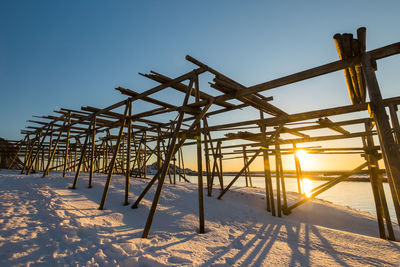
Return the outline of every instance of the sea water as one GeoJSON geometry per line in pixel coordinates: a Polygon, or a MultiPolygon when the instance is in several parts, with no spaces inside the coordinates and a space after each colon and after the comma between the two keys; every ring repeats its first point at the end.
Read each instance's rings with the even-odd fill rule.
{"type": "MultiPolygon", "coordinates": [[[[345,181],[339,183],[316,197],[316,198],[326,200],[339,205],[347,206],[353,209],[369,212],[374,215],[376,215],[375,205],[371,185],[369,182],[351,182],[345,181]]],[[[386,199],[388,204],[389,212],[393,221],[397,221],[394,209],[392,198],[390,192],[389,183],[383,183],[386,199]]],[[[297,179],[293,178],[285,178],[286,192],[298,192],[297,179]]],[[[264,177],[254,176],[252,180],[253,187],[265,188],[265,182],[264,177]]],[[[313,188],[327,182],[328,181],[314,180],[308,179],[305,175],[302,179],[307,179],[309,184],[313,188]]],[[[240,176],[238,180],[234,184],[234,186],[245,186],[245,176],[240,176]]],[[[224,185],[229,184],[235,176],[224,176],[224,185]]],[[[197,182],[197,176],[186,176],[192,182],[197,182]]],[[[272,181],[275,190],[276,181],[273,176],[272,181]]],[[[215,180],[219,180],[216,177],[215,180]]]]}

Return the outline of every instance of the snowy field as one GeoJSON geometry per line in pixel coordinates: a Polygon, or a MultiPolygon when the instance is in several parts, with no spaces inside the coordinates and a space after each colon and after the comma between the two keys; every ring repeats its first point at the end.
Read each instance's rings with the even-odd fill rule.
{"type": "MultiPolygon", "coordinates": [[[[114,175],[110,188],[105,211],[98,210],[98,204],[101,198],[105,175],[95,175],[93,189],[87,189],[88,175],[82,172],[76,191],[68,189],[73,180],[73,173],[62,179],[61,173],[52,173],[42,180],[41,174],[21,175],[17,172],[0,170],[0,266],[38,265],[45,266],[175,266],[230,266],[234,265],[251,266],[328,266],[332,265],[345,266],[364,265],[381,266],[400,266],[400,243],[377,239],[378,232],[376,220],[372,215],[316,199],[294,210],[291,215],[282,218],[272,217],[266,210],[263,189],[234,188],[220,200],[215,199],[219,190],[215,191],[213,197],[205,197],[206,234],[198,234],[197,189],[194,184],[165,185],[148,239],[140,239],[150,206],[154,189],[144,198],[138,209],[133,210],[128,206],[123,206],[124,177],[114,175]]],[[[131,202],[145,187],[147,181],[133,179],[131,185],[131,202]]],[[[288,202],[293,203],[298,196],[289,193],[288,202]]],[[[395,224],[396,238],[400,239],[399,227],[395,224]]]]}

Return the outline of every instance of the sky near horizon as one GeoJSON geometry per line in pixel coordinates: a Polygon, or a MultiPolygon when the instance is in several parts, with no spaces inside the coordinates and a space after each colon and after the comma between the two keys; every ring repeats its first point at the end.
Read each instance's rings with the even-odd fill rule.
{"type": "MultiPolygon", "coordinates": [[[[120,86],[141,92],[151,88],[156,84],[138,75],[153,70],[175,78],[195,67],[184,58],[189,54],[228,76],[247,86],[253,85],[333,61],[338,59],[332,36],[336,33],[355,33],[357,28],[363,26],[367,27],[367,51],[376,48],[400,41],[400,1],[158,1],[14,1],[2,0],[0,4],[0,87],[1,93],[0,116],[0,137],[11,139],[21,139],[20,130],[24,128],[32,115],[50,115],[54,109],[65,108],[78,109],[82,106],[106,107],[125,98],[112,88],[120,86]]],[[[262,94],[274,97],[273,104],[289,113],[313,110],[350,104],[342,71],[268,91],[262,94]]],[[[400,55],[378,61],[377,77],[384,97],[398,96],[400,91],[397,86],[400,55]]],[[[236,112],[236,120],[256,119],[259,114],[250,112],[236,112]]],[[[213,123],[222,123],[227,119],[219,116],[213,123]]],[[[174,94],[162,96],[173,101],[174,94]]]]}

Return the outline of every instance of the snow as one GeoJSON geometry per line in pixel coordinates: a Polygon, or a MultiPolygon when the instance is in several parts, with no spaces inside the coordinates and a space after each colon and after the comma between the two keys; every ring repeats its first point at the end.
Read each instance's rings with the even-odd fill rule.
{"type": "MultiPolygon", "coordinates": [[[[0,265],[7,266],[38,264],[46,266],[68,265],[89,266],[228,266],[236,265],[251,266],[271,265],[310,266],[345,265],[400,266],[400,243],[378,239],[377,222],[372,215],[317,199],[305,204],[294,210],[291,215],[278,218],[265,211],[264,193],[262,189],[234,188],[225,195],[222,200],[216,200],[219,190],[215,190],[213,197],[205,197],[206,234],[198,234],[197,197],[196,184],[165,185],[148,239],[140,239],[155,189],[154,187],[144,199],[137,210],[123,205],[124,177],[118,175],[114,176],[110,187],[105,210],[98,210],[105,179],[104,175],[97,174],[94,178],[94,188],[87,189],[88,174],[82,173],[76,190],[68,189],[74,179],[72,173],[63,178],[60,173],[55,172],[42,179],[40,174],[22,175],[15,171],[1,170],[0,178],[0,265]]],[[[140,179],[131,179],[131,200],[141,192],[148,181],[140,179]]],[[[293,193],[288,195],[288,202],[293,203],[298,196],[293,193]]],[[[397,224],[395,237],[400,238],[397,224]]]]}

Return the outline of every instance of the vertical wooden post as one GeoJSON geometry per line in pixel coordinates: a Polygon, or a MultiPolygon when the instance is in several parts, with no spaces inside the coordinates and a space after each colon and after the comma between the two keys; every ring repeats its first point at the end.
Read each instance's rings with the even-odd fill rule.
{"type": "Polygon", "coordinates": [[[13,164],[18,157],[18,155],[20,151],[24,144],[26,144],[26,141],[28,137],[28,134],[26,134],[24,138],[19,145],[13,158],[10,162],[10,164],[8,164],[8,169],[12,169],[10,168],[14,165],[13,164]]]}
{"type": "Polygon", "coordinates": [[[75,173],[77,169],[77,155],[78,147],[78,143],[80,143],[79,138],[76,138],[75,140],[75,144],[74,159],[74,167],[73,169],[75,173]]]}
{"type": "MultiPolygon", "coordinates": [[[[54,147],[48,160],[48,163],[46,168],[44,172],[42,177],[46,177],[44,176],[48,175],[50,169],[50,165],[56,153],[60,139],[64,130],[65,130],[65,126],[67,122],[67,119],[65,119],[63,124],[61,128],[59,129],[59,133],[56,141],[54,145],[54,147]]],[[[55,165],[58,166],[58,165],[59,164],[55,165]]]]}
{"type": "Polygon", "coordinates": [[[162,165],[161,150],[161,130],[160,125],[158,125],[157,130],[158,135],[157,136],[157,162],[158,170],[160,170],[162,165]]]}
{"type": "MultiPolygon", "coordinates": [[[[243,158],[244,166],[248,165],[247,164],[246,150],[246,146],[243,146],[242,149],[243,154],[243,158]]],[[[246,167],[245,174],[245,181],[246,187],[250,186],[248,184],[248,170],[246,167]]]]}
{"type": "MultiPolygon", "coordinates": [[[[197,133],[196,138],[197,142],[197,152],[198,174],[198,191],[199,213],[199,232],[201,233],[205,233],[204,218],[204,209],[203,188],[203,180],[202,159],[202,145],[201,136],[202,132],[201,125],[201,121],[199,121],[197,127],[197,133]]],[[[198,76],[196,74],[195,79],[195,93],[196,102],[200,102],[200,93],[198,76]]]]}
{"type": "Polygon", "coordinates": [[[51,162],[50,165],[50,169],[53,166],[52,161],[50,161],[51,154],[53,147],[53,129],[54,125],[51,126],[50,137],[49,143],[48,154],[48,162],[51,162]]]}
{"type": "Polygon", "coordinates": [[[106,172],[106,168],[107,164],[106,166],[107,156],[107,144],[105,140],[103,138],[103,146],[102,144],[103,148],[103,171],[104,173],[106,172]]]}
{"type": "Polygon", "coordinates": [[[88,188],[92,188],[93,171],[93,167],[95,154],[95,144],[96,126],[96,115],[94,114],[93,113],[92,122],[92,123],[91,142],[90,156],[89,175],[89,179],[88,188]]]}
{"type": "Polygon", "coordinates": [[[275,167],[276,188],[277,202],[277,209],[278,217],[281,217],[282,209],[281,201],[280,180],[281,175],[283,175],[281,172],[281,157],[280,152],[279,137],[279,133],[275,138],[275,167]]]}
{"type": "Polygon", "coordinates": [[[398,150],[398,147],[394,140],[388,118],[382,98],[380,90],[371,61],[373,60],[367,52],[362,55],[362,67],[367,87],[370,100],[369,108],[375,121],[380,142],[385,158],[387,177],[393,181],[389,184],[392,188],[392,194],[395,194],[394,199],[398,206],[400,203],[400,154],[398,150]]]}
{"type": "Polygon", "coordinates": [[[22,175],[26,168],[27,167],[30,165],[32,152],[33,152],[36,143],[40,138],[40,134],[42,133],[38,131],[35,137],[31,143],[29,144],[30,146],[29,151],[26,155],[23,168],[22,168],[21,173],[22,175]]]}
{"type": "Polygon", "coordinates": [[[128,114],[127,125],[128,123],[127,144],[127,150],[126,169],[125,189],[125,196],[124,205],[128,205],[129,203],[129,197],[130,175],[131,149],[132,129],[132,118],[131,120],[132,112],[132,101],[128,101],[128,105],[127,103],[129,109],[128,114]]]}
{"type": "Polygon", "coordinates": [[[280,154],[279,160],[280,174],[280,178],[282,194],[283,202],[283,209],[286,209],[287,205],[286,187],[285,186],[284,172],[283,168],[282,155],[280,154]]]}
{"type": "MultiPolygon", "coordinates": [[[[378,161],[375,156],[377,155],[376,151],[373,151],[374,144],[370,127],[371,127],[370,122],[365,122],[365,128],[367,135],[363,140],[365,148],[366,159],[369,163],[368,168],[370,176],[370,181],[375,202],[379,232],[381,238],[386,239],[386,236],[383,219],[384,213],[384,208],[383,204],[386,204],[386,200],[385,197],[384,192],[380,191],[378,184],[382,178],[378,172],[379,168],[378,161]]],[[[390,215],[388,213],[389,217],[389,223],[390,225],[392,238],[394,238],[394,235],[390,219],[390,215]]],[[[387,211],[387,204],[386,209],[387,211]]]]}
{"type": "MultiPolygon", "coordinates": [[[[125,164],[125,146],[126,142],[125,139],[126,139],[124,134],[123,132],[121,143],[122,141],[122,145],[120,147],[120,151],[119,155],[120,155],[119,159],[121,168],[121,174],[125,174],[124,170],[125,164]]],[[[127,119],[126,122],[127,124],[127,119]]]]}
{"type": "Polygon", "coordinates": [[[67,165],[69,149],[69,140],[70,136],[71,120],[71,112],[69,112],[68,115],[68,128],[66,141],[66,145],[64,161],[63,176],[64,177],[65,177],[67,169],[67,165]]]}
{"type": "Polygon", "coordinates": [[[85,139],[83,146],[81,146],[79,163],[78,164],[75,175],[74,181],[72,186],[71,189],[76,189],[76,187],[80,171],[83,161],[85,157],[88,140],[90,132],[90,131],[92,128],[92,121],[89,126],[88,130],[86,134],[85,139]]]}
{"type": "Polygon", "coordinates": [[[23,164],[21,171],[21,175],[23,172],[23,168],[24,170],[27,161],[28,155],[28,151],[30,147],[31,141],[32,141],[29,136],[29,134],[27,134],[27,142],[25,144],[24,162],[24,166],[23,164]]]}
{"type": "MultiPolygon", "coordinates": [[[[266,129],[265,125],[261,122],[260,127],[260,128],[262,136],[262,143],[263,151],[264,174],[265,181],[266,199],[266,207],[267,211],[271,211],[273,216],[276,216],[275,212],[274,197],[273,192],[271,175],[270,166],[268,155],[268,151],[265,149],[268,149],[268,144],[266,144],[266,129]]],[[[262,111],[260,111],[260,118],[264,120],[264,116],[262,111]]]]}
{"type": "Polygon", "coordinates": [[[394,134],[396,143],[400,146],[400,127],[399,120],[397,114],[398,109],[396,104],[392,103],[389,105],[390,116],[392,124],[394,130],[394,134]]]}
{"type": "MultiPolygon", "coordinates": [[[[41,144],[42,144],[44,139],[46,138],[46,133],[42,138],[42,141],[39,142],[38,143],[36,150],[36,152],[35,152],[33,157],[32,154],[34,147],[32,147],[32,149],[30,153],[29,152],[30,156],[29,158],[31,160],[27,163],[29,163],[26,169],[26,175],[28,175],[31,170],[32,167],[35,162],[39,152],[41,144]]],[[[42,131],[40,131],[38,137],[38,141],[39,141],[41,136],[42,136],[42,131]]]]}
{"type": "Polygon", "coordinates": [[[181,157],[181,161],[183,172],[183,177],[185,181],[187,180],[186,177],[186,172],[184,164],[183,152],[181,148],[179,150],[181,157]]]}
{"type": "Polygon", "coordinates": [[[144,170],[143,172],[144,174],[144,178],[147,178],[147,131],[145,131],[144,134],[144,156],[143,160],[144,160],[143,166],[144,170]]]}
{"type": "Polygon", "coordinates": [[[45,167],[44,166],[45,155],[44,146],[42,146],[41,153],[41,169],[43,172],[45,167]]]}
{"type": "MultiPolygon", "coordinates": [[[[223,157],[222,152],[222,141],[218,141],[217,144],[218,151],[219,165],[219,179],[221,190],[224,190],[223,171],[223,167],[222,160],[223,157]]],[[[217,167],[218,169],[218,166],[217,167]]]]}
{"type": "MultiPolygon", "coordinates": [[[[247,174],[249,182],[250,187],[253,187],[252,182],[251,172],[250,169],[250,164],[247,169],[247,174]]],[[[246,146],[244,146],[244,152],[245,164],[247,165],[248,163],[248,159],[246,150],[246,146]]]]}
{"type": "Polygon", "coordinates": [[[176,158],[174,154],[172,159],[173,163],[173,184],[176,184],[176,158]]]}
{"type": "Polygon", "coordinates": [[[123,117],[121,121],[121,124],[117,141],[114,151],[113,157],[111,160],[108,172],[108,176],[105,185],[101,201],[99,208],[99,210],[103,210],[104,208],[107,195],[109,186],[111,181],[112,173],[113,170],[116,162],[116,160],[118,153],[121,140],[123,134],[123,130],[125,126],[126,119],[127,113],[129,109],[129,105],[127,101],[123,117]]]}
{"type": "Polygon", "coordinates": [[[296,174],[298,188],[298,192],[301,196],[302,192],[302,172],[300,162],[297,154],[297,150],[296,143],[293,143],[293,153],[295,162],[296,174]]]}
{"type": "MultiPolygon", "coordinates": [[[[168,151],[165,156],[165,160],[161,169],[151,181],[155,181],[155,179],[158,175],[158,183],[156,191],[153,200],[143,233],[141,238],[147,238],[148,236],[155,213],[161,193],[162,189],[172,156],[175,152],[175,147],[177,138],[182,124],[183,118],[185,113],[182,108],[179,112],[179,116],[177,122],[175,130],[172,134],[170,145],[168,148],[168,151]]],[[[192,90],[194,79],[192,78],[189,83],[188,90],[186,93],[184,101],[182,106],[186,106],[187,104],[192,90]]],[[[132,207],[132,208],[136,208],[139,202],[146,192],[145,193],[146,189],[149,190],[149,185],[142,194],[139,197],[132,207]]]]}
{"type": "MultiPolygon", "coordinates": [[[[215,169],[217,171],[220,183],[221,189],[222,192],[224,188],[223,185],[223,175],[219,170],[218,165],[219,157],[219,153],[221,154],[220,156],[222,157],[222,151],[221,153],[219,152],[222,142],[218,141],[215,149],[214,151],[214,147],[210,132],[211,131],[206,131],[207,135],[207,140],[210,145],[212,156],[213,154],[213,167],[211,171],[211,166],[209,166],[209,172],[211,172],[209,175],[208,179],[211,181],[209,181],[208,190],[208,196],[211,196],[213,187],[215,173],[215,169]]],[[[205,116],[203,120],[204,126],[206,130],[208,128],[208,124],[207,119],[205,116]]],[[[221,157],[220,159],[221,167],[222,165],[222,159],[221,157]]]]}
{"type": "Polygon", "coordinates": [[[207,128],[208,128],[206,120],[206,118],[204,118],[203,121],[204,131],[203,129],[204,143],[204,148],[206,165],[207,187],[207,195],[210,196],[211,196],[211,189],[210,191],[211,186],[211,182],[210,165],[209,151],[208,144],[210,140],[208,140],[208,132],[207,128]]]}

